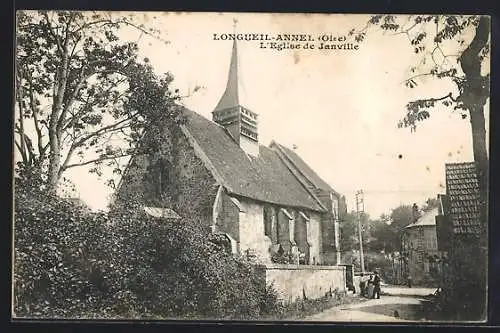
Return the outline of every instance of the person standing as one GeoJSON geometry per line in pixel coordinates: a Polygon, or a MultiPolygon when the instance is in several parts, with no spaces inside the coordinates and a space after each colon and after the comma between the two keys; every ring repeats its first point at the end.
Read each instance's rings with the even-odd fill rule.
{"type": "Polygon", "coordinates": [[[375,271],[375,276],[373,280],[374,288],[372,298],[375,298],[380,299],[380,293],[381,289],[380,287],[381,281],[377,271],[375,271]]]}
{"type": "Polygon", "coordinates": [[[372,298],[373,293],[374,289],[373,277],[371,274],[367,283],[366,296],[368,298],[372,298]]]}
{"type": "Polygon", "coordinates": [[[361,272],[359,285],[360,289],[360,295],[363,296],[366,294],[366,281],[363,273],[362,274],[361,272]]]}
{"type": "Polygon", "coordinates": [[[407,281],[409,289],[410,288],[412,288],[412,279],[411,275],[408,274],[407,281]]]}

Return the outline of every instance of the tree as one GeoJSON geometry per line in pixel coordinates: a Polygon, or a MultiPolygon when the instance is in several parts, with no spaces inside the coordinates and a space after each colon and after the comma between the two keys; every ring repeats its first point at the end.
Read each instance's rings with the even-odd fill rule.
{"type": "Polygon", "coordinates": [[[357,241],[357,224],[355,216],[356,216],[354,212],[344,214],[344,218],[340,224],[340,248],[344,251],[350,251],[354,248],[357,241]]]}
{"type": "Polygon", "coordinates": [[[398,125],[402,127],[409,127],[414,131],[418,122],[430,118],[431,110],[440,103],[452,110],[461,112],[464,119],[469,117],[472,132],[473,154],[477,166],[483,217],[483,221],[486,221],[488,179],[488,156],[486,146],[486,136],[484,110],[490,91],[489,87],[490,77],[489,70],[487,66],[490,52],[490,20],[488,16],[428,15],[410,15],[402,17],[390,15],[374,15],[369,21],[365,27],[357,32],[354,28],[350,33],[360,42],[364,39],[370,27],[378,27],[391,35],[402,35],[406,36],[415,53],[421,55],[421,61],[409,70],[413,74],[404,81],[405,85],[410,88],[415,88],[424,77],[442,81],[446,80],[454,83],[457,89],[443,96],[435,96],[409,102],[406,107],[406,115],[398,125]],[[450,48],[453,53],[447,53],[450,48]]]}
{"type": "Polygon", "coordinates": [[[399,242],[399,236],[396,232],[385,220],[381,219],[371,220],[370,225],[371,235],[373,239],[370,245],[370,250],[378,252],[383,251],[385,253],[389,253],[400,249],[396,246],[399,242]]]}
{"type": "MultiPolygon", "coordinates": [[[[359,248],[359,237],[357,213],[353,211],[345,214],[340,225],[340,246],[343,252],[348,251],[359,248]]],[[[369,217],[367,214],[363,214],[361,222],[363,245],[370,241],[371,237],[370,238],[369,217]]]]}
{"type": "Polygon", "coordinates": [[[103,163],[115,167],[115,172],[120,173],[120,159],[138,153],[149,146],[139,144],[144,128],[153,127],[165,119],[176,122],[180,120],[177,106],[178,94],[169,90],[173,78],[169,73],[158,77],[146,60],[138,61],[138,46],[136,42],[122,42],[119,36],[121,29],[133,29],[142,35],[146,34],[161,39],[159,32],[134,23],[134,17],[106,13],[66,11],[52,12],[42,11],[36,12],[20,11],[17,16],[16,85],[16,96],[15,145],[19,154],[18,171],[41,178],[48,191],[55,191],[65,171],[78,166],[93,165],[92,171],[99,173],[103,163]]]}
{"type": "Polygon", "coordinates": [[[463,299],[468,301],[472,299],[480,300],[467,305],[469,309],[484,309],[486,291],[484,277],[487,265],[488,241],[487,207],[488,191],[488,155],[486,145],[486,135],[484,109],[490,94],[489,54],[490,50],[490,20],[489,16],[431,15],[413,15],[405,16],[406,20],[392,15],[374,15],[361,31],[350,31],[358,41],[363,40],[369,27],[376,26],[392,35],[405,35],[415,53],[422,55],[422,60],[416,65],[410,68],[412,75],[403,82],[410,88],[416,87],[422,77],[426,77],[441,81],[445,80],[454,84],[456,89],[442,96],[434,96],[409,102],[406,108],[406,114],[399,124],[400,127],[409,127],[415,131],[416,123],[430,117],[432,109],[440,103],[452,110],[461,112],[463,119],[469,118],[471,126],[474,161],[476,165],[479,188],[481,232],[477,241],[472,240],[463,253],[478,253],[474,256],[482,259],[468,263],[457,254],[458,249],[454,249],[455,261],[461,272],[468,269],[477,274],[472,278],[455,278],[453,289],[457,289],[459,296],[468,295],[463,299]],[[464,282],[471,283],[474,287],[464,287],[464,282]],[[469,293],[475,293],[473,298],[469,293]],[[451,49],[452,53],[447,52],[451,49]]]}
{"type": "Polygon", "coordinates": [[[393,231],[397,236],[395,240],[394,248],[399,250],[401,246],[401,235],[405,227],[414,221],[419,216],[414,216],[414,210],[412,205],[400,205],[392,210],[390,216],[390,222],[391,220],[390,226],[393,231]]]}
{"type": "Polygon", "coordinates": [[[426,212],[427,212],[435,208],[439,207],[439,200],[436,198],[428,198],[425,203],[425,204],[422,208],[423,211],[426,212]]]}

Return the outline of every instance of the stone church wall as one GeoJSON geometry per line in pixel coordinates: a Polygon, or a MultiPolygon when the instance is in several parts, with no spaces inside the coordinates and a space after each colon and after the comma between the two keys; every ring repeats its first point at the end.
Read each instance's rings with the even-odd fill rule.
{"type": "Polygon", "coordinates": [[[264,222],[263,205],[250,200],[241,200],[240,202],[244,211],[239,213],[239,234],[240,252],[243,253],[247,250],[255,251],[258,260],[263,263],[271,263],[270,254],[271,239],[265,235],[264,222]]]}
{"type": "Polygon", "coordinates": [[[187,216],[203,222],[208,227],[212,222],[212,207],[217,189],[215,181],[185,137],[181,135],[176,145],[174,156],[148,155],[136,156],[131,160],[117,193],[116,198],[117,203],[133,200],[149,206],[172,208],[181,216],[187,216]],[[167,174],[165,183],[162,188],[160,196],[157,192],[158,169],[153,167],[160,159],[164,159],[163,172],[167,174]]]}
{"type": "Polygon", "coordinates": [[[239,218],[240,210],[238,206],[232,201],[230,196],[226,194],[223,194],[221,199],[222,203],[220,211],[217,218],[217,231],[220,232],[226,233],[236,241],[239,242],[240,238],[239,218]]]}

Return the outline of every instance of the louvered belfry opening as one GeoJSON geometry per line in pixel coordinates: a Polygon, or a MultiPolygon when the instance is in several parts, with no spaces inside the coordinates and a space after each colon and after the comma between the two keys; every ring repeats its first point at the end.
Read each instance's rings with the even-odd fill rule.
{"type": "Polygon", "coordinates": [[[234,39],[232,50],[227,83],[223,94],[213,112],[213,121],[224,127],[239,146],[248,154],[255,156],[259,156],[258,121],[258,115],[246,107],[242,105],[242,96],[243,92],[241,76],[239,72],[238,53],[237,43],[234,39]]]}

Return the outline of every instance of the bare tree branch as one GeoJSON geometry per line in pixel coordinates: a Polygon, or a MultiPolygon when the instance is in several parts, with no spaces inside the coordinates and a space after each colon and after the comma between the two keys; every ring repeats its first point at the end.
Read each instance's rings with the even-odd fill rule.
{"type": "MultiPolygon", "coordinates": [[[[74,126],[77,121],[81,119],[81,118],[88,110],[89,105],[92,104],[89,102],[90,98],[89,96],[85,102],[84,101],[85,105],[79,111],[74,114],[72,114],[70,118],[66,119],[61,119],[62,126],[59,130],[66,130],[71,127],[74,126]]],[[[126,78],[117,81],[103,92],[110,92],[114,88],[115,88],[122,83],[127,81],[126,78]]],[[[69,109],[72,105],[76,99],[75,89],[73,94],[74,96],[69,103],[66,110],[69,111],[69,109]]],[[[86,77],[83,81],[96,74],[101,73],[96,71],[86,76],[86,77]]],[[[121,94],[118,96],[120,97],[124,96],[128,92],[125,92],[121,94]]],[[[77,89],[81,90],[82,86],[77,89]]],[[[83,84],[81,80],[79,84],[83,84]]]]}
{"type": "Polygon", "coordinates": [[[43,143],[42,141],[43,137],[38,118],[38,113],[39,111],[35,104],[34,94],[33,87],[33,81],[31,73],[27,71],[28,80],[29,84],[29,96],[32,114],[32,118],[34,123],[35,131],[37,135],[37,144],[40,157],[44,154],[43,143]]]}
{"type": "Polygon", "coordinates": [[[46,11],[42,13],[45,19],[46,23],[48,27],[49,33],[53,38],[56,43],[58,49],[61,55],[63,54],[63,47],[60,40],[59,41],[59,37],[54,31],[52,25],[51,20],[48,15],[46,11]]]}
{"type": "Polygon", "coordinates": [[[24,125],[24,115],[23,108],[24,108],[22,100],[23,98],[22,77],[23,76],[19,73],[23,71],[18,63],[16,74],[17,92],[16,96],[18,104],[19,112],[19,125],[20,143],[19,148],[21,153],[23,157],[23,161],[27,160],[27,156],[25,150],[24,125]]]}
{"type": "Polygon", "coordinates": [[[457,102],[458,100],[458,99],[453,97],[451,92],[446,95],[438,98],[430,98],[422,99],[408,103],[408,105],[415,105],[427,102],[436,102],[444,100],[449,98],[451,100],[454,102],[457,102]]]}
{"type": "Polygon", "coordinates": [[[427,76],[431,76],[436,75],[430,72],[425,72],[427,73],[422,73],[414,75],[410,77],[409,77],[401,82],[402,83],[406,83],[411,80],[421,77],[427,76]]]}
{"type": "Polygon", "coordinates": [[[131,151],[129,152],[117,155],[104,156],[94,159],[83,162],[72,164],[66,165],[65,170],[75,167],[88,165],[94,163],[103,161],[108,160],[131,156],[135,152],[131,151]]]}
{"type": "MultiPolygon", "coordinates": [[[[92,138],[107,132],[114,131],[118,130],[124,127],[120,127],[118,126],[128,121],[129,121],[139,114],[138,113],[137,111],[136,113],[130,116],[112,124],[107,126],[105,126],[89,134],[78,140],[75,144],[76,147],[80,146],[84,143],[92,138]]],[[[127,127],[128,125],[124,126],[127,127]]]]}
{"type": "Polygon", "coordinates": [[[89,75],[85,76],[83,75],[84,69],[82,66],[80,74],[80,79],[76,86],[75,87],[70,97],[65,102],[65,104],[60,117],[58,121],[57,128],[58,131],[62,131],[61,130],[65,122],[66,115],[68,111],[71,107],[77,95],[83,86],[83,84],[93,73],[89,75]]]}
{"type": "Polygon", "coordinates": [[[405,29],[395,32],[392,34],[390,35],[393,36],[403,34],[405,34],[410,42],[411,42],[410,31],[414,28],[419,24],[421,23],[415,23],[414,22],[413,25],[406,29],[405,29]]]}
{"type": "Polygon", "coordinates": [[[20,144],[15,138],[14,142],[17,148],[21,155],[23,162],[23,164],[27,165],[28,163],[28,158],[25,151],[22,149],[20,144]]]}
{"type": "Polygon", "coordinates": [[[67,169],[67,166],[74,152],[77,147],[75,145],[71,145],[71,146],[68,152],[64,161],[59,170],[59,176],[61,176],[63,172],[67,169]]]}

